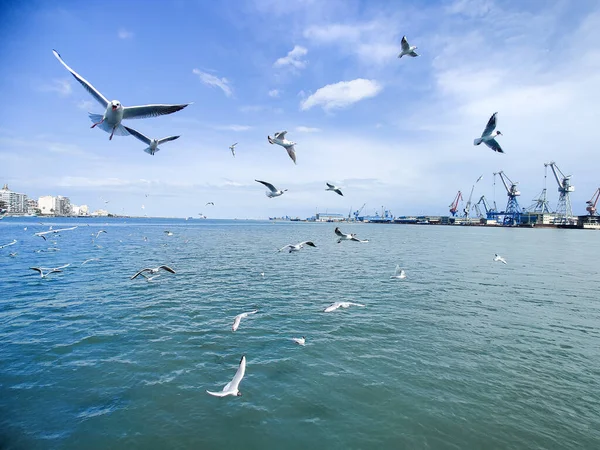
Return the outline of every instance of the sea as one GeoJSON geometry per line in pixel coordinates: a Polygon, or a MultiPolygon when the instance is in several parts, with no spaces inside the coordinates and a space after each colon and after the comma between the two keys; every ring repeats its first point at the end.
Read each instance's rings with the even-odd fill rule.
{"type": "Polygon", "coordinates": [[[0,449],[600,449],[600,233],[592,230],[528,229],[420,225],[340,224],[341,229],[369,242],[336,242],[334,223],[112,218],[60,219],[7,217],[0,222],[0,246],[16,239],[16,245],[0,249],[0,449]],[[219,390],[234,377],[242,354],[247,358],[246,374],[240,385],[242,396],[218,398],[205,393],[219,390]],[[131,278],[139,269],[167,264],[177,273],[162,272],[155,279],[131,278]],[[294,253],[276,252],[284,245],[309,240],[317,245],[294,253]],[[327,313],[323,309],[337,300],[365,304],[327,313]],[[44,278],[29,267],[52,267],[71,265],[44,278]],[[259,312],[242,320],[236,333],[231,328],[235,315],[255,309],[259,312]],[[33,233],[75,226],[74,230],[38,237],[33,233]],[[406,279],[389,279],[398,264],[406,273],[406,279]],[[306,336],[306,346],[297,345],[291,338],[306,336]],[[497,252],[508,264],[492,261],[497,252]]]}

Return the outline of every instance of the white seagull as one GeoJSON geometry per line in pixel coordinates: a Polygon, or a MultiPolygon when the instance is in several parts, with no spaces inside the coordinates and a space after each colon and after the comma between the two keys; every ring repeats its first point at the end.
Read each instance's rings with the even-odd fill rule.
{"type": "Polygon", "coordinates": [[[240,363],[235,375],[232,380],[232,381],[225,385],[221,392],[212,392],[207,390],[206,392],[212,396],[223,397],[231,395],[232,396],[241,396],[242,394],[239,390],[239,385],[243,378],[245,374],[246,366],[246,358],[244,354],[240,361],[240,363]]]}
{"type": "Polygon", "coordinates": [[[145,136],[145,135],[134,129],[126,126],[123,127],[132,135],[142,142],[143,142],[149,146],[143,151],[151,155],[160,150],[158,146],[170,141],[177,140],[180,136],[171,136],[159,139],[151,139],[145,136]]]}
{"type": "Polygon", "coordinates": [[[299,345],[304,346],[305,344],[305,337],[303,336],[300,338],[292,338],[293,341],[299,345]]]}
{"type": "Polygon", "coordinates": [[[66,228],[60,229],[51,229],[47,231],[34,233],[35,237],[36,236],[42,237],[45,241],[46,239],[45,234],[58,233],[64,231],[68,231],[73,230],[77,228],[77,226],[75,226],[73,227],[66,228]]]}
{"type": "Polygon", "coordinates": [[[389,278],[393,279],[402,279],[406,278],[406,276],[405,271],[401,269],[399,265],[397,265],[395,270],[395,274],[389,278]]]}
{"type": "Polygon", "coordinates": [[[335,302],[323,310],[325,311],[323,312],[331,312],[336,310],[341,307],[342,308],[347,308],[351,306],[356,306],[365,307],[365,305],[351,302],[335,302]]]}
{"type": "Polygon", "coordinates": [[[62,269],[63,269],[69,266],[71,264],[67,264],[56,268],[31,267],[29,268],[40,273],[41,278],[46,278],[49,274],[57,272],[62,272],[61,268],[62,269]],[[43,272],[46,271],[46,273],[43,272]]]}
{"type": "Polygon", "coordinates": [[[105,109],[104,114],[94,114],[88,113],[93,123],[92,128],[98,126],[103,130],[110,133],[110,140],[114,134],[125,136],[129,134],[128,132],[121,124],[122,119],[134,119],[154,117],[174,113],[184,108],[190,104],[174,104],[170,105],[162,104],[156,104],[128,107],[123,107],[118,100],[109,101],[85,79],[69,67],[62,59],[59,53],[53,49],[53,54],[59,61],[74,77],[105,109]]]}
{"type": "Polygon", "coordinates": [[[154,274],[158,273],[160,269],[162,269],[168,272],[175,274],[176,272],[171,268],[165,265],[161,265],[161,266],[154,268],[146,268],[142,269],[130,278],[134,279],[140,275],[144,274],[145,272],[149,272],[150,274],[154,274]]]}
{"type": "Polygon", "coordinates": [[[504,258],[497,254],[495,254],[494,261],[497,262],[502,262],[503,264],[507,264],[506,260],[504,258]]]}
{"type": "Polygon", "coordinates": [[[276,132],[273,137],[268,136],[268,142],[271,144],[275,144],[279,145],[283,147],[287,150],[288,154],[296,165],[296,160],[295,147],[293,147],[297,144],[284,138],[288,131],[282,131],[280,132],[276,132]]]}
{"type": "Polygon", "coordinates": [[[370,242],[367,240],[362,240],[357,238],[355,234],[346,234],[341,232],[339,228],[340,227],[336,227],[334,231],[337,236],[339,236],[339,238],[336,243],[341,243],[341,241],[345,240],[349,240],[364,243],[370,242]]]}
{"type": "Polygon", "coordinates": [[[283,193],[287,191],[287,189],[281,190],[279,190],[276,188],[270,183],[264,181],[256,180],[255,178],[255,181],[260,183],[267,187],[270,190],[266,192],[267,197],[272,198],[277,197],[283,195],[283,193]]]}
{"type": "Polygon", "coordinates": [[[491,149],[495,151],[501,153],[505,153],[501,147],[495,139],[498,135],[502,135],[501,131],[495,131],[497,123],[497,111],[491,117],[488,122],[485,129],[482,134],[480,138],[474,139],[474,145],[480,145],[482,142],[486,145],[491,149]]]}
{"type": "Polygon", "coordinates": [[[99,239],[97,238],[101,235],[100,234],[104,233],[108,233],[104,230],[99,230],[96,234],[96,235],[95,239],[99,239]]]}
{"type": "Polygon", "coordinates": [[[1,244],[0,249],[11,246],[17,243],[17,240],[13,240],[13,241],[7,244],[2,245],[1,244]]]}
{"type": "Polygon", "coordinates": [[[247,312],[239,314],[240,315],[235,316],[233,325],[232,326],[232,331],[234,331],[235,332],[238,328],[240,324],[242,318],[246,318],[249,315],[254,314],[258,312],[258,310],[254,310],[254,311],[247,312]]]}
{"type": "Polygon", "coordinates": [[[285,246],[278,250],[278,252],[285,251],[283,250],[288,250],[288,254],[296,251],[300,251],[305,245],[313,247],[317,247],[316,246],[313,242],[309,241],[305,241],[294,245],[293,244],[289,244],[285,246]]]}
{"type": "Polygon", "coordinates": [[[233,157],[235,157],[235,146],[239,143],[235,143],[230,146],[229,147],[230,151],[231,150],[233,157]]]}
{"type": "Polygon", "coordinates": [[[88,262],[97,261],[100,259],[98,258],[91,258],[86,260],[80,265],[84,265],[88,263],[88,262]]]}
{"type": "Polygon", "coordinates": [[[410,46],[406,39],[406,35],[405,37],[404,35],[401,41],[401,45],[402,49],[400,55],[399,53],[398,58],[401,58],[406,55],[413,57],[420,56],[414,51],[418,48],[415,46],[410,46]]]}
{"type": "Polygon", "coordinates": [[[341,196],[343,196],[343,193],[342,193],[340,188],[336,186],[329,183],[326,183],[328,187],[326,190],[335,192],[341,196]]]}
{"type": "Polygon", "coordinates": [[[173,232],[172,232],[168,230],[164,231],[164,233],[168,236],[172,236],[174,235],[173,232]]]}

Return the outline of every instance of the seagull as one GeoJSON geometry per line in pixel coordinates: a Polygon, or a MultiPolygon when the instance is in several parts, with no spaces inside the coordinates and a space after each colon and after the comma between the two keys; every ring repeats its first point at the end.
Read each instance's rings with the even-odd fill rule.
{"type": "Polygon", "coordinates": [[[407,56],[415,57],[420,56],[414,51],[418,48],[415,46],[410,46],[406,39],[406,36],[403,36],[401,43],[402,50],[400,54],[399,53],[398,58],[402,58],[402,56],[409,55],[407,56]]]}
{"type": "Polygon", "coordinates": [[[104,230],[101,230],[97,232],[96,235],[95,239],[99,239],[98,238],[101,233],[108,233],[104,230]]]}
{"type": "Polygon", "coordinates": [[[287,249],[289,254],[295,251],[300,251],[304,246],[305,245],[313,247],[317,247],[316,246],[313,242],[309,241],[305,241],[294,245],[293,244],[289,244],[285,246],[278,250],[278,252],[280,252],[287,249]]]}
{"type": "Polygon", "coordinates": [[[97,261],[100,259],[98,258],[93,258],[85,260],[82,264],[83,265],[87,264],[89,262],[93,261],[97,261]]]}
{"type": "Polygon", "coordinates": [[[356,306],[365,307],[365,305],[351,302],[335,302],[323,310],[325,311],[323,312],[331,312],[336,310],[341,307],[342,308],[347,308],[351,306],[356,306]]]}
{"type": "Polygon", "coordinates": [[[502,257],[497,254],[495,254],[494,261],[497,262],[502,262],[503,264],[507,264],[506,260],[502,257]]]}
{"type": "Polygon", "coordinates": [[[303,336],[300,338],[292,338],[293,341],[298,344],[302,346],[306,345],[305,344],[305,337],[303,336]]]}
{"type": "Polygon", "coordinates": [[[164,233],[168,236],[173,236],[173,232],[166,230],[168,231],[164,231],[164,233]]]}
{"type": "Polygon", "coordinates": [[[337,236],[339,236],[339,239],[337,240],[337,244],[344,240],[350,240],[358,242],[365,243],[370,242],[367,240],[363,240],[356,238],[356,234],[345,234],[340,231],[339,227],[336,227],[334,231],[337,236]]]}
{"type": "Polygon", "coordinates": [[[326,183],[328,187],[326,190],[327,191],[331,191],[335,192],[341,196],[343,196],[343,193],[342,193],[340,188],[336,187],[336,186],[329,183],[326,183]]]}
{"type": "Polygon", "coordinates": [[[242,313],[236,316],[235,316],[233,325],[232,326],[232,331],[234,331],[235,332],[238,328],[240,324],[242,318],[246,318],[249,315],[254,314],[258,312],[258,310],[254,310],[254,311],[242,313]]]}
{"type": "Polygon", "coordinates": [[[482,134],[480,138],[474,139],[474,145],[479,145],[483,142],[485,144],[491,149],[495,151],[500,153],[504,153],[501,147],[495,139],[498,135],[502,135],[501,131],[495,131],[497,123],[497,111],[491,117],[488,122],[485,129],[482,134]]]}
{"type": "Polygon", "coordinates": [[[151,155],[160,150],[158,146],[167,142],[175,140],[181,136],[171,136],[159,139],[151,139],[145,136],[145,135],[134,129],[126,126],[123,127],[132,135],[149,146],[143,151],[151,155]]]}
{"type": "Polygon", "coordinates": [[[279,190],[276,188],[270,183],[264,181],[256,180],[255,178],[255,181],[260,183],[264,185],[270,190],[266,192],[267,197],[272,198],[277,197],[283,195],[283,193],[287,191],[287,189],[281,190],[279,190]]]}
{"type": "Polygon", "coordinates": [[[75,226],[73,227],[66,228],[60,229],[51,229],[47,231],[34,233],[35,237],[36,236],[42,237],[45,241],[46,239],[45,234],[56,233],[58,233],[64,231],[68,231],[73,230],[77,228],[77,226],[75,226]]]}
{"type": "Polygon", "coordinates": [[[235,146],[239,143],[235,143],[230,146],[229,145],[229,149],[231,150],[233,156],[235,157],[235,146]]]}
{"type": "Polygon", "coordinates": [[[69,266],[71,264],[67,264],[56,268],[50,268],[34,267],[30,267],[31,270],[34,270],[40,273],[41,278],[45,278],[46,277],[50,274],[56,272],[62,272],[61,268],[62,269],[63,269],[69,266]],[[46,271],[46,273],[43,272],[46,271]]]}
{"type": "Polygon", "coordinates": [[[406,276],[405,271],[401,269],[399,265],[397,265],[395,270],[395,274],[392,276],[390,276],[390,279],[402,279],[406,278],[406,276]]]}
{"type": "Polygon", "coordinates": [[[168,272],[175,274],[176,272],[171,268],[165,265],[161,265],[161,266],[154,268],[146,268],[142,269],[130,278],[134,279],[140,275],[141,275],[146,272],[150,272],[148,273],[154,274],[158,273],[160,269],[162,269],[168,272]]]}
{"type": "Polygon", "coordinates": [[[282,131],[274,133],[274,137],[268,136],[268,142],[271,144],[275,144],[279,145],[283,147],[287,150],[288,154],[296,165],[296,160],[295,147],[296,143],[285,139],[285,134],[286,136],[287,131],[282,131]]]}
{"type": "Polygon", "coordinates": [[[225,385],[221,392],[212,392],[207,390],[206,392],[211,395],[219,397],[232,396],[241,396],[242,394],[239,390],[239,385],[243,378],[245,374],[246,366],[246,358],[244,354],[240,361],[240,363],[235,375],[232,380],[232,381],[225,385]]]}
{"type": "Polygon", "coordinates": [[[11,252],[10,254],[9,252],[9,257],[15,257],[17,256],[17,252],[11,252]]]}
{"type": "Polygon", "coordinates": [[[262,272],[259,274],[263,277],[266,275],[264,274],[266,273],[262,272]]]}
{"type": "Polygon", "coordinates": [[[2,245],[1,244],[0,249],[7,247],[8,247],[17,243],[17,240],[13,240],[13,241],[7,244],[2,245]]]}
{"type": "Polygon", "coordinates": [[[56,50],[53,50],[53,54],[59,61],[74,77],[105,109],[104,114],[88,114],[93,123],[92,128],[98,126],[103,130],[110,133],[109,141],[111,140],[114,134],[125,136],[130,133],[121,125],[122,119],[134,119],[154,117],[173,113],[179,111],[191,103],[170,105],[160,104],[156,104],[128,107],[123,107],[118,100],[109,101],[86,80],[67,65],[56,50]]]}
{"type": "Polygon", "coordinates": [[[207,202],[205,206],[211,205],[214,206],[214,202],[207,202]]]}

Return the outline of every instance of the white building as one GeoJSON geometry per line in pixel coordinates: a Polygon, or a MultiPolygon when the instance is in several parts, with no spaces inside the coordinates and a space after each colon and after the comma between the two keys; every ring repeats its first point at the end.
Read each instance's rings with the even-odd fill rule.
{"type": "Polygon", "coordinates": [[[38,207],[42,215],[54,215],[56,208],[56,198],[52,196],[43,196],[38,199],[38,207]]]}
{"type": "Polygon", "coordinates": [[[17,214],[24,214],[28,213],[27,194],[18,193],[14,192],[9,189],[6,183],[0,191],[0,201],[4,202],[8,213],[17,214]]]}

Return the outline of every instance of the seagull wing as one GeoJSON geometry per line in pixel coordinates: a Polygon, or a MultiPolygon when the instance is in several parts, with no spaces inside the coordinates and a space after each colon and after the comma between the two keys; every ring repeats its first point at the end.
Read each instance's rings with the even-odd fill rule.
{"type": "Polygon", "coordinates": [[[329,306],[323,310],[325,311],[323,312],[330,312],[335,310],[339,308],[339,307],[343,304],[339,302],[335,302],[329,306]]]}
{"type": "Polygon", "coordinates": [[[138,106],[126,107],[123,108],[123,119],[135,119],[155,117],[170,114],[182,110],[191,103],[186,104],[155,104],[138,106]]]}
{"type": "Polygon", "coordinates": [[[238,328],[240,324],[242,317],[244,317],[243,314],[238,314],[240,315],[235,316],[233,325],[232,326],[232,331],[236,331],[238,328]]]}
{"type": "Polygon", "coordinates": [[[38,272],[42,275],[43,275],[42,269],[37,267],[30,267],[30,269],[38,272]]]}
{"type": "Polygon", "coordinates": [[[395,276],[401,275],[400,274],[402,271],[399,265],[397,265],[395,269],[395,276]]]}
{"type": "Polygon", "coordinates": [[[160,145],[164,143],[178,139],[181,136],[171,136],[163,138],[162,138],[158,140],[158,145],[160,145]]]}
{"type": "Polygon", "coordinates": [[[326,182],[326,186],[327,184],[328,188],[333,189],[337,188],[334,186],[336,185],[329,184],[331,183],[326,182]]]}
{"type": "Polygon", "coordinates": [[[495,139],[490,139],[492,140],[487,140],[483,142],[490,148],[495,151],[500,153],[504,153],[503,149],[501,147],[495,139]]]}
{"type": "Polygon", "coordinates": [[[13,245],[18,241],[16,240],[11,241],[13,242],[0,246],[0,249],[13,245]]]}
{"type": "Polygon", "coordinates": [[[341,196],[343,196],[343,194],[340,189],[334,189],[334,193],[335,192],[341,196]]]}
{"type": "Polygon", "coordinates": [[[168,272],[175,274],[176,272],[171,268],[165,265],[161,265],[160,267],[159,265],[159,269],[162,269],[168,272]]]}
{"type": "Polygon", "coordinates": [[[295,149],[294,145],[289,146],[285,147],[289,156],[293,161],[295,165],[296,163],[296,156],[295,149]]]}
{"type": "Polygon", "coordinates": [[[291,245],[293,244],[287,244],[287,245],[279,249],[278,252],[280,252],[284,250],[295,246],[291,245]]]}
{"type": "Polygon", "coordinates": [[[334,231],[336,235],[340,236],[341,237],[345,236],[345,234],[341,232],[339,228],[337,226],[334,231]]]}
{"type": "Polygon", "coordinates": [[[97,90],[86,80],[76,72],[69,67],[62,59],[59,53],[55,50],[53,50],[53,54],[59,61],[89,93],[105,108],[109,105],[109,101],[97,90]]]}
{"type": "Polygon", "coordinates": [[[149,145],[151,144],[151,139],[136,130],[126,126],[123,127],[128,131],[128,132],[139,140],[149,145]]]}
{"type": "Polygon", "coordinates": [[[279,131],[281,132],[276,132],[274,135],[275,139],[284,139],[286,134],[287,134],[287,131],[279,131]]]}
{"type": "Polygon", "coordinates": [[[497,123],[497,112],[495,112],[491,117],[488,122],[484,131],[483,132],[481,137],[489,136],[493,132],[496,127],[497,123]]]}
{"type": "Polygon", "coordinates": [[[223,389],[224,392],[230,391],[234,391],[238,390],[239,385],[243,378],[245,374],[246,366],[246,360],[245,355],[242,357],[237,371],[231,382],[228,383],[223,389]]]}
{"type": "Polygon", "coordinates": [[[401,41],[401,45],[402,49],[403,52],[407,52],[410,50],[410,46],[406,39],[406,35],[405,37],[404,35],[401,41]]]}
{"type": "Polygon", "coordinates": [[[366,307],[365,306],[364,304],[360,304],[351,302],[347,302],[348,305],[358,306],[362,307],[366,307]]]}
{"type": "Polygon", "coordinates": [[[229,393],[231,392],[226,391],[216,392],[212,392],[207,390],[206,392],[211,395],[213,396],[220,397],[224,397],[232,394],[229,393]]]}
{"type": "Polygon", "coordinates": [[[144,272],[151,271],[151,269],[149,268],[144,268],[139,271],[134,275],[131,278],[132,280],[139,276],[139,275],[143,275],[144,272]]]}
{"type": "Polygon", "coordinates": [[[299,244],[302,246],[303,245],[307,245],[312,247],[316,247],[316,245],[311,241],[305,241],[299,244]]]}
{"type": "Polygon", "coordinates": [[[267,182],[258,180],[255,179],[255,181],[260,183],[264,185],[272,192],[277,192],[277,189],[271,184],[267,182]]]}

